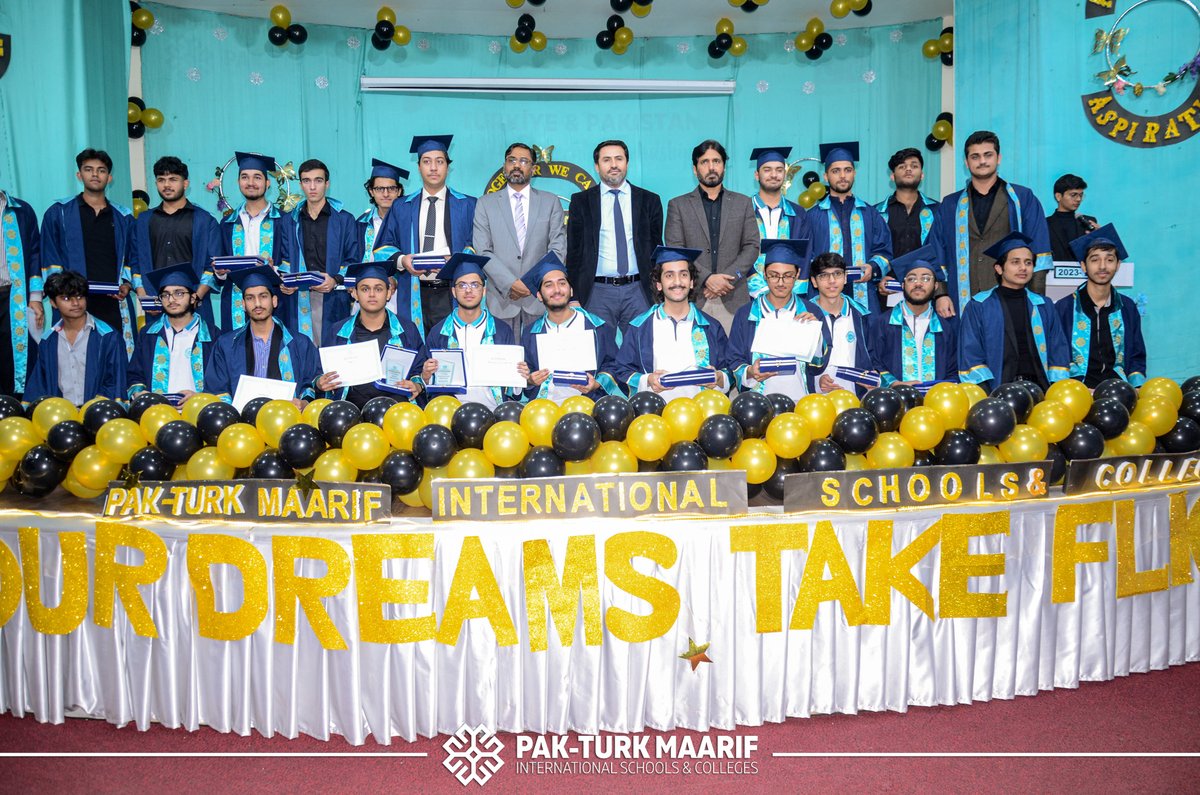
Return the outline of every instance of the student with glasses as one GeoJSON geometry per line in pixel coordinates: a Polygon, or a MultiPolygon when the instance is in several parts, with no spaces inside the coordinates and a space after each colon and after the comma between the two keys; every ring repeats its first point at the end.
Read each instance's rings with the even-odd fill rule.
{"type": "Polygon", "coordinates": [[[206,390],[206,377],[213,352],[214,336],[211,326],[196,312],[198,284],[192,262],[181,262],[174,265],[144,273],[142,277],[143,284],[155,292],[162,305],[161,314],[144,328],[138,339],[128,372],[129,398],[145,390],[160,394],[180,394],[186,397],[206,390]]]}
{"type": "MultiPolygon", "coordinates": [[[[375,242],[382,226],[394,203],[405,195],[402,180],[407,180],[410,175],[409,171],[373,157],[370,175],[364,186],[372,207],[357,218],[363,246],[364,260],[374,260],[375,242]]],[[[395,290],[388,300],[387,309],[395,314],[398,309],[398,298],[395,290]]],[[[411,314],[406,307],[404,314],[407,318],[411,314]]]]}
{"type": "Polygon", "coordinates": [[[880,372],[882,386],[889,386],[896,383],[918,384],[945,380],[958,381],[958,317],[941,318],[933,309],[932,302],[938,282],[945,279],[944,268],[934,263],[938,254],[933,245],[925,245],[891,261],[893,273],[903,286],[903,300],[890,310],[872,317],[873,332],[871,348],[875,358],[875,368],[880,372]]]}

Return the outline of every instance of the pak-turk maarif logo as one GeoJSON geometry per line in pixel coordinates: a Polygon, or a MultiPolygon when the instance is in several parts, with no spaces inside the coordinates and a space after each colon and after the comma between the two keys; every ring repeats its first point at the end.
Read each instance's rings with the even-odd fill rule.
{"type": "Polygon", "coordinates": [[[483,787],[504,764],[499,754],[505,746],[495,735],[482,725],[473,728],[464,724],[442,744],[447,756],[443,763],[444,767],[456,777],[465,788],[473,781],[483,787]]]}

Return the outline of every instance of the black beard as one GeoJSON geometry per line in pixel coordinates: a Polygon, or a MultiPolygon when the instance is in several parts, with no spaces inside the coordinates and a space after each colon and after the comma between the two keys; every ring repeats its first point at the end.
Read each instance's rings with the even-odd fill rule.
{"type": "Polygon", "coordinates": [[[174,319],[186,316],[192,314],[193,310],[190,304],[186,309],[173,312],[168,310],[164,307],[164,313],[168,319],[174,319]]]}
{"type": "Polygon", "coordinates": [[[932,292],[925,297],[920,299],[912,297],[906,291],[904,294],[905,301],[916,306],[924,306],[930,303],[933,299],[932,292]]]}
{"type": "Polygon", "coordinates": [[[919,187],[920,181],[919,179],[914,179],[910,181],[903,181],[897,180],[895,183],[897,189],[915,190],[919,187]]]}
{"type": "Polygon", "coordinates": [[[571,300],[568,298],[557,304],[554,304],[549,302],[545,302],[545,305],[548,311],[561,311],[569,306],[571,300]]]}

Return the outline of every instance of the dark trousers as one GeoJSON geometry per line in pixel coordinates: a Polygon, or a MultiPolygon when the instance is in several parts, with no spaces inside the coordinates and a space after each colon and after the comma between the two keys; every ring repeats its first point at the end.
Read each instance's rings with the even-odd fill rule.
{"type": "Polygon", "coordinates": [[[0,287],[0,394],[11,395],[20,398],[16,391],[14,382],[15,376],[14,355],[11,327],[11,311],[10,304],[11,286],[0,287]]]}
{"type": "Polygon", "coordinates": [[[449,282],[443,280],[431,281],[420,281],[420,288],[424,333],[428,334],[435,324],[440,324],[452,311],[451,293],[449,282]]]}

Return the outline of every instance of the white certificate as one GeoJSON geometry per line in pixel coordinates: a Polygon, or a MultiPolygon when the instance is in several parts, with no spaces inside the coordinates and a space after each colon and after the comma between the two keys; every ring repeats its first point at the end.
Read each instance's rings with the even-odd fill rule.
{"type": "Polygon", "coordinates": [[[524,388],[528,385],[525,379],[517,372],[517,365],[525,359],[524,348],[518,345],[469,345],[465,349],[467,372],[467,383],[473,387],[507,387],[524,388]]]}
{"type": "Polygon", "coordinates": [[[464,351],[460,349],[430,349],[430,357],[438,363],[429,386],[431,391],[438,389],[460,391],[465,390],[467,383],[464,351]]]}
{"type": "Polygon", "coordinates": [[[534,335],[537,347],[539,369],[548,369],[554,371],[584,371],[593,372],[598,369],[595,350],[595,331],[588,329],[578,331],[557,333],[546,333],[534,335]]]}
{"type": "Polygon", "coordinates": [[[791,318],[779,318],[769,314],[758,321],[754,339],[751,346],[752,351],[770,356],[795,357],[804,362],[811,362],[820,351],[822,334],[821,323],[817,321],[797,321],[791,318]]]}
{"type": "Polygon", "coordinates": [[[384,377],[378,345],[374,340],[365,342],[319,348],[322,372],[336,372],[341,386],[346,387],[372,383],[384,377]]]}
{"type": "Polygon", "coordinates": [[[258,377],[250,375],[242,375],[239,379],[233,398],[232,405],[240,412],[249,401],[255,398],[264,397],[272,400],[276,399],[291,400],[295,398],[296,386],[294,382],[258,377]]]}

